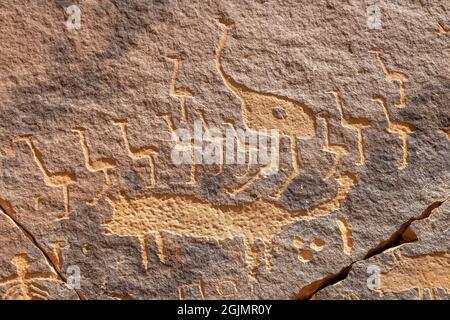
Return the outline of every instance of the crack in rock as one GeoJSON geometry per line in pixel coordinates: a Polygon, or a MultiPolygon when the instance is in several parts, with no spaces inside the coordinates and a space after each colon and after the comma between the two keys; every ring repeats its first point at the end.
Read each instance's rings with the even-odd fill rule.
{"type": "MultiPolygon", "coordinates": [[[[0,213],[4,214],[6,218],[12,222],[31,242],[43,255],[52,272],[56,274],[61,281],[67,284],[67,280],[53,262],[49,255],[39,243],[34,235],[16,218],[14,214],[11,214],[12,208],[6,200],[0,199],[0,213]]],[[[80,300],[84,300],[83,295],[75,289],[71,289],[76,293],[80,300]]]]}
{"type": "Polygon", "coordinates": [[[376,247],[369,249],[367,254],[363,259],[355,260],[349,265],[343,268],[339,272],[327,276],[321,279],[315,281],[305,286],[301,289],[296,297],[299,300],[311,300],[317,292],[329,286],[331,286],[347,278],[355,263],[366,260],[382,253],[389,249],[397,247],[405,243],[409,243],[417,241],[417,237],[414,232],[410,227],[413,222],[428,219],[434,210],[438,208],[450,198],[448,197],[443,200],[439,200],[434,202],[425,209],[420,215],[413,217],[403,224],[402,224],[398,230],[391,235],[388,239],[381,242],[376,247]]]}

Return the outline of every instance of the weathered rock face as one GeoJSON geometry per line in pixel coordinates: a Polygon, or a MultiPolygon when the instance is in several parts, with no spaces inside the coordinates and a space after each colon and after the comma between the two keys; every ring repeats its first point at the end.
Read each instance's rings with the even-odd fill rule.
{"type": "Polygon", "coordinates": [[[449,287],[450,281],[450,244],[448,240],[450,236],[450,230],[448,222],[450,218],[450,201],[446,201],[443,205],[433,211],[429,211],[425,219],[413,222],[403,234],[402,242],[416,242],[403,244],[367,259],[355,263],[346,279],[332,286],[327,287],[317,293],[315,298],[326,299],[450,299],[449,287]]]}
{"type": "Polygon", "coordinates": [[[440,1],[380,1],[376,7],[365,1],[227,1],[38,1],[20,2],[7,0],[0,3],[0,207],[0,296],[5,299],[34,298],[63,299],[228,299],[355,298],[366,299],[449,298],[450,282],[449,202],[450,188],[450,105],[449,9],[440,1]],[[248,141],[238,154],[238,134],[250,130],[277,129],[280,139],[270,133],[270,161],[261,161],[261,150],[248,141]],[[225,132],[230,133],[235,146],[224,145],[225,132]],[[174,153],[194,162],[177,164],[174,153]],[[232,164],[228,155],[245,159],[242,163],[232,164]],[[197,129],[202,132],[203,142],[192,139],[197,129]]]}

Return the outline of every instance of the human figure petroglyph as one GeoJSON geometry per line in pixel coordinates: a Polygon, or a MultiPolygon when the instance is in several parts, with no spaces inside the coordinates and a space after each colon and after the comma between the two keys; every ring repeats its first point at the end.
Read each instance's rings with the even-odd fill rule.
{"type": "Polygon", "coordinates": [[[174,66],[172,75],[171,80],[169,93],[170,95],[178,98],[180,102],[180,110],[181,118],[182,122],[186,122],[188,119],[188,115],[186,103],[186,100],[193,97],[193,93],[190,89],[182,87],[176,87],[177,76],[180,66],[181,60],[179,56],[175,55],[169,55],[166,57],[173,62],[174,66]]]}
{"type": "Polygon", "coordinates": [[[349,117],[344,114],[342,98],[340,92],[336,90],[326,92],[334,96],[337,108],[338,109],[341,121],[341,125],[346,128],[357,131],[358,138],[358,142],[359,160],[356,165],[360,166],[365,164],[366,157],[364,151],[364,137],[363,130],[369,127],[369,120],[366,118],[355,118],[349,117]]]}
{"type": "Polygon", "coordinates": [[[400,170],[404,170],[409,163],[409,147],[408,143],[409,135],[415,130],[415,126],[409,123],[392,120],[392,116],[389,110],[388,104],[386,98],[382,96],[373,96],[372,100],[380,104],[383,109],[384,114],[388,125],[388,132],[394,134],[398,135],[402,143],[402,161],[398,168],[400,170]]]}
{"type": "Polygon", "coordinates": [[[38,282],[38,280],[45,280],[54,279],[55,275],[51,273],[29,273],[30,261],[26,254],[20,254],[12,257],[11,263],[16,267],[16,275],[9,277],[6,279],[0,280],[0,288],[5,286],[6,290],[2,299],[13,300],[47,300],[51,298],[49,290],[38,282]]]}

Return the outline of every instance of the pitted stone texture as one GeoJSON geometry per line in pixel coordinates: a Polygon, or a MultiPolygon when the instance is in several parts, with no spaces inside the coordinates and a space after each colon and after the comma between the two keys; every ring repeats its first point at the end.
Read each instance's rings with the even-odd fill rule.
{"type": "MultiPolygon", "coordinates": [[[[450,166],[450,118],[449,39],[443,28],[450,24],[449,10],[439,1],[380,1],[382,29],[370,29],[367,23],[369,1],[201,1],[143,0],[74,1],[81,9],[81,29],[69,31],[65,25],[69,0],[20,2],[7,0],[0,3],[0,203],[5,212],[26,228],[53,263],[56,270],[66,278],[69,266],[79,266],[82,275],[79,295],[87,299],[230,299],[245,298],[288,299],[297,297],[302,288],[333,275],[358,260],[433,203],[449,196],[450,166]],[[193,131],[195,119],[209,127],[247,129],[269,126],[284,135],[280,141],[280,171],[268,176],[261,165],[175,165],[171,159],[173,131],[182,128],[193,131]]],[[[9,248],[0,258],[1,281],[17,274],[11,259],[26,254],[34,264],[45,262],[28,248],[11,246],[13,237],[2,235],[0,246],[9,248]]],[[[51,292],[51,298],[68,296],[51,292]]]]}
{"type": "Polygon", "coordinates": [[[429,299],[448,300],[450,296],[450,244],[448,240],[450,235],[449,221],[450,215],[450,201],[447,201],[434,211],[431,216],[423,220],[414,221],[406,233],[418,239],[414,242],[403,244],[366,260],[360,261],[354,264],[351,271],[346,279],[332,286],[327,287],[317,293],[315,298],[322,299],[429,299]],[[379,273],[378,283],[376,277],[379,273]]]}

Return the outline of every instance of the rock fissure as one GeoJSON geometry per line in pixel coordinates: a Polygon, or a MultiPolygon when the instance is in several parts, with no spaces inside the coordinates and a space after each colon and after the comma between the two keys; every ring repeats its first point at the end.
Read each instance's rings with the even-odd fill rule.
{"type": "Polygon", "coordinates": [[[354,261],[349,265],[341,269],[338,273],[330,275],[321,279],[315,281],[303,287],[300,291],[296,298],[300,300],[309,300],[313,299],[316,293],[325,288],[333,285],[347,278],[355,263],[366,260],[382,253],[389,249],[397,247],[405,243],[409,243],[417,241],[417,238],[414,232],[410,228],[411,224],[415,221],[423,220],[429,218],[435,209],[438,208],[450,198],[445,198],[447,199],[436,201],[430,205],[419,215],[410,219],[406,222],[386,240],[382,241],[379,245],[374,248],[370,249],[364,258],[354,261]]]}

